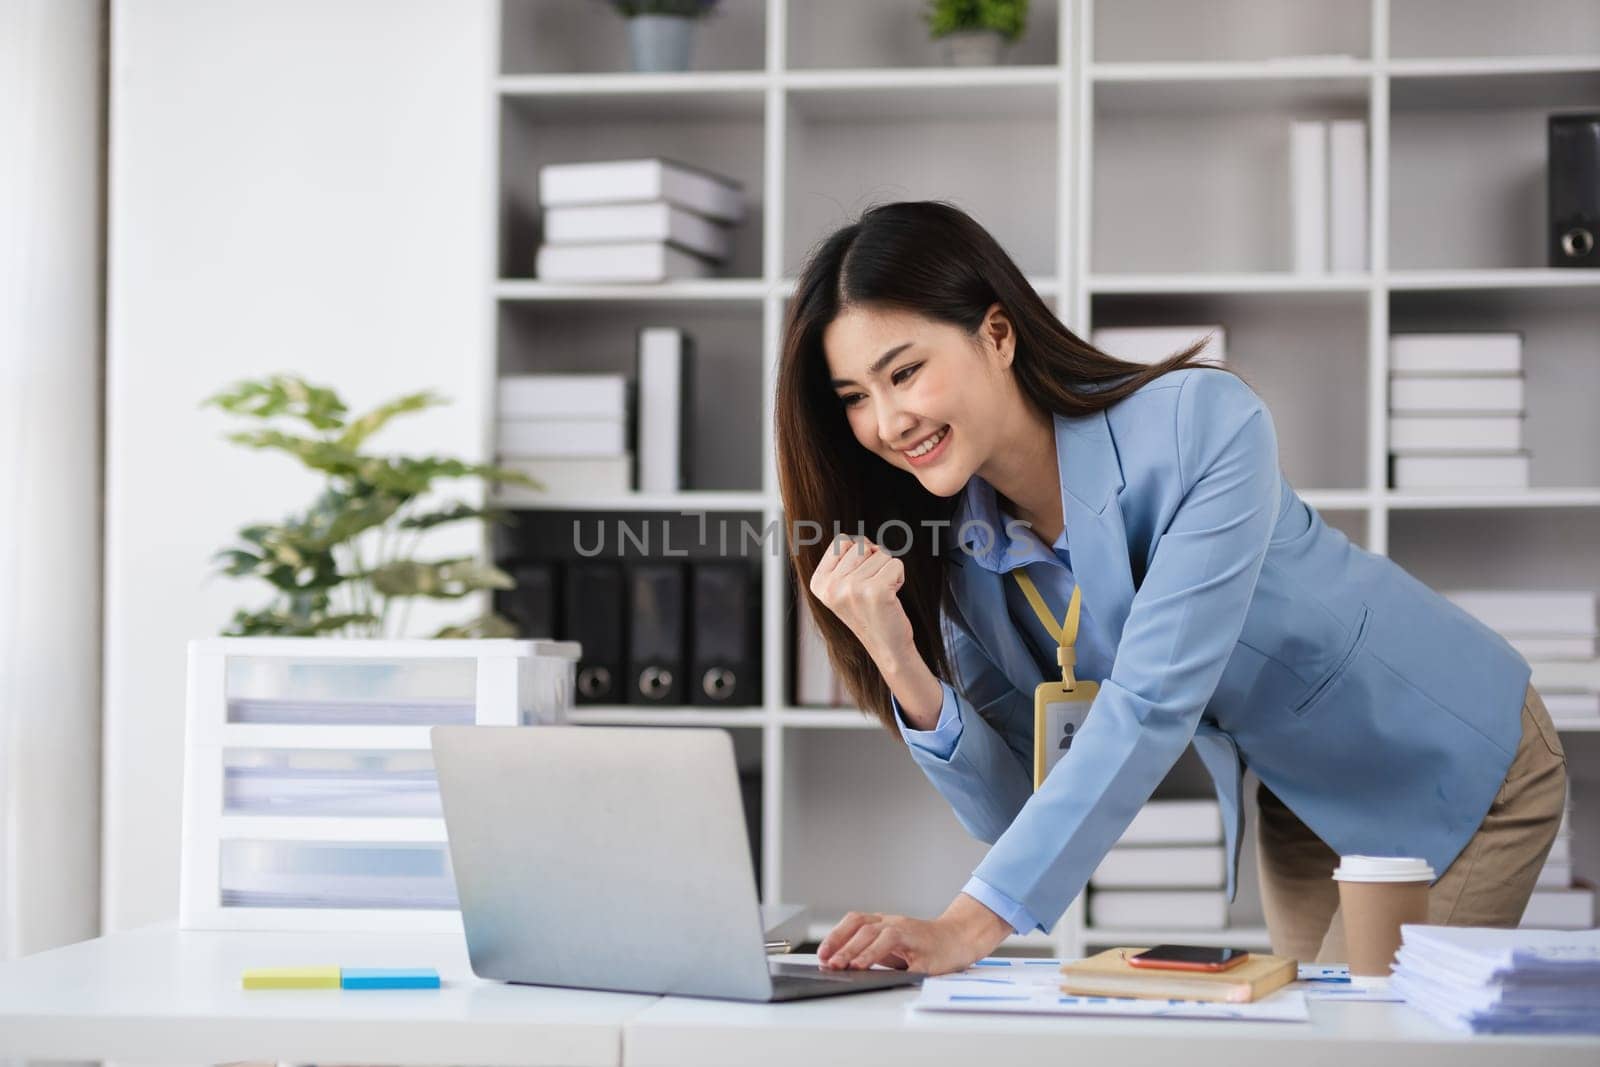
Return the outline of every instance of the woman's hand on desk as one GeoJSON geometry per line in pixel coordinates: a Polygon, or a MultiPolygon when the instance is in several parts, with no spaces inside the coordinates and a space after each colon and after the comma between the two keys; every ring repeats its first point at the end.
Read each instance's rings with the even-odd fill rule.
{"type": "Polygon", "coordinates": [[[819,961],[825,969],[867,969],[877,964],[929,974],[943,974],[961,971],[990,954],[1012,931],[1010,925],[972,897],[960,893],[942,916],[932,921],[878,913],[850,913],[825,937],[818,950],[819,961]]]}

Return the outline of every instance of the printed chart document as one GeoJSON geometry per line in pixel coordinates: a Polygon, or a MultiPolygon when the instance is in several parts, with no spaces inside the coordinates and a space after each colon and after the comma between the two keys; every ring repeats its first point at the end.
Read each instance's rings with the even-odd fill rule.
{"type": "Polygon", "coordinates": [[[1256,1002],[1236,1004],[1169,999],[1147,999],[1074,995],[1060,992],[1061,959],[985,958],[963,973],[926,978],[913,1008],[924,1011],[1000,1012],[1063,1015],[1085,1015],[1302,1022],[1309,1020],[1305,993],[1298,988],[1284,988],[1256,1002]]]}
{"type": "Polygon", "coordinates": [[[1327,999],[1400,1002],[1404,999],[1393,990],[1387,977],[1371,976],[1351,977],[1348,964],[1302,963],[1298,965],[1296,988],[1302,989],[1309,1000],[1327,999]]]}

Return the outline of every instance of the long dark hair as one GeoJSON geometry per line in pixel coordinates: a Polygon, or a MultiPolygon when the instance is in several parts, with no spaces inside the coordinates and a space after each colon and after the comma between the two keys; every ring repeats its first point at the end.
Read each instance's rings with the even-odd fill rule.
{"type": "Polygon", "coordinates": [[[863,451],[831,386],[822,341],[824,330],[844,309],[862,306],[905,311],[959,327],[975,338],[989,308],[998,302],[1015,328],[1013,372],[1024,395],[1041,410],[1070,417],[1102,411],[1165,373],[1194,365],[1205,339],[1155,365],[1123,361],[1091,346],[1062,325],[991,234],[963,211],[938,201],[881,204],[827,237],[810,254],[787,313],[775,393],[775,428],[778,474],[794,576],[827,645],[830,659],[858,706],[894,730],[889,691],[872,659],[850,629],[810,594],[809,584],[835,529],[872,535],[893,519],[910,527],[910,545],[901,557],[907,576],[899,595],[912,625],[916,648],[937,676],[954,684],[940,629],[939,611],[948,594],[945,554],[932,540],[953,515],[961,495],[943,499],[925,490],[913,475],[863,451]]]}

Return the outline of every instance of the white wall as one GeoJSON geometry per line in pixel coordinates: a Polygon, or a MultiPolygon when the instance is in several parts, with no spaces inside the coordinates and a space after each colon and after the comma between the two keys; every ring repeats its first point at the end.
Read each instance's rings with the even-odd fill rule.
{"type": "Polygon", "coordinates": [[[288,369],[334,386],[358,409],[409,389],[432,387],[455,399],[452,406],[401,421],[380,442],[395,449],[484,458],[489,434],[492,238],[491,138],[494,5],[483,0],[115,0],[112,15],[105,667],[104,923],[109,932],[177,913],[186,640],[217,633],[236,607],[259,604],[262,591],[209,575],[211,555],[247,520],[278,517],[307,503],[317,483],[288,458],[245,452],[219,439],[231,422],[198,403],[218,388],[242,377],[288,369]]]}
{"type": "Polygon", "coordinates": [[[102,50],[105,0],[0,0],[0,960],[95,936],[99,920],[99,669],[102,310],[102,50]]]}

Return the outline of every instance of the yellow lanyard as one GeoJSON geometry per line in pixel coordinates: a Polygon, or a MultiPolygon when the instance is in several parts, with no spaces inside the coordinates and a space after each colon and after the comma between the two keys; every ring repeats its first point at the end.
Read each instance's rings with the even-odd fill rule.
{"type": "Polygon", "coordinates": [[[1057,661],[1062,673],[1062,682],[1069,690],[1076,686],[1074,669],[1076,664],[1075,643],[1078,631],[1081,595],[1078,585],[1074,584],[1068,609],[1061,623],[1056,622],[1042,596],[1030,578],[1019,567],[1011,572],[1045,629],[1058,642],[1057,661]]]}

